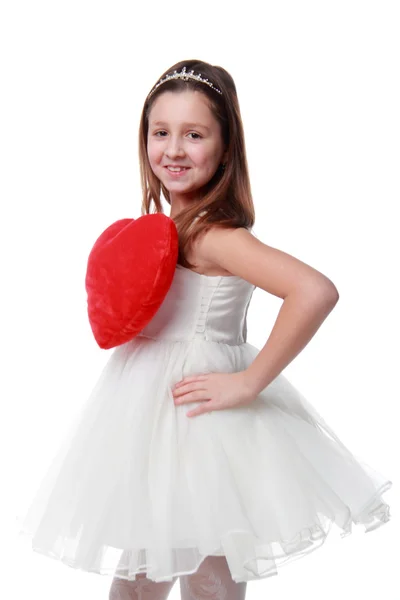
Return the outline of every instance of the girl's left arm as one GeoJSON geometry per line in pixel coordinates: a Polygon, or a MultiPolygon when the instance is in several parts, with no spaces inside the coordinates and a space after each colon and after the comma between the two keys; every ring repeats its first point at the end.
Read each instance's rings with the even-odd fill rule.
{"type": "Polygon", "coordinates": [[[308,289],[299,289],[288,294],[284,300],[270,334],[264,346],[248,368],[243,373],[248,387],[252,394],[256,395],[273,381],[281,372],[301,351],[307,345],[336,304],[339,297],[333,288],[328,285],[315,286],[308,289]]]}
{"type": "Polygon", "coordinates": [[[270,293],[283,299],[276,321],[266,343],[251,365],[242,373],[251,393],[255,396],[270,383],[300,352],[309,342],[339,300],[339,293],[332,281],[322,273],[293,256],[278,249],[264,244],[244,228],[228,229],[213,228],[209,230],[198,244],[198,250],[205,261],[212,265],[222,267],[234,275],[237,275],[270,293]]]}

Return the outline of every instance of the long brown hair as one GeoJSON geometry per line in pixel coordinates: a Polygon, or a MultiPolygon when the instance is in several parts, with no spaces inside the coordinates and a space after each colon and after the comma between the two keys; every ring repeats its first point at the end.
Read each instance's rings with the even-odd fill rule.
{"type": "Polygon", "coordinates": [[[171,79],[159,86],[151,96],[146,98],[142,112],[139,129],[139,156],[141,183],[143,196],[140,214],[163,213],[160,195],[161,191],[167,202],[171,205],[169,192],[152,171],[147,154],[147,143],[149,116],[153,104],[157,97],[167,91],[180,92],[186,90],[199,91],[207,97],[210,109],[220,125],[224,144],[227,151],[227,159],[225,169],[219,167],[213,177],[201,190],[201,199],[196,203],[182,210],[173,219],[177,228],[179,241],[179,250],[178,263],[187,268],[195,267],[186,258],[186,253],[195,239],[213,225],[225,228],[234,228],[243,227],[251,230],[255,221],[255,212],[251,190],[246,153],[243,126],[235,84],[230,74],[224,69],[199,60],[186,60],[177,63],[164,72],[160,79],[176,70],[180,71],[184,66],[212,82],[223,94],[218,93],[206,84],[193,80],[171,79]]]}

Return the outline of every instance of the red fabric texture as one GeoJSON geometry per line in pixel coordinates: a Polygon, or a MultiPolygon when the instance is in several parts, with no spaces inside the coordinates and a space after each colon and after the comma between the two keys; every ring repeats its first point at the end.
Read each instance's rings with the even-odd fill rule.
{"type": "Polygon", "coordinates": [[[162,303],[171,285],[175,270],[178,256],[178,235],[174,221],[162,213],[141,216],[137,219],[129,218],[118,220],[105,229],[96,241],[88,257],[85,285],[87,296],[87,308],[90,325],[97,344],[103,349],[108,349],[125,343],[134,338],[151,320],[162,303]]]}

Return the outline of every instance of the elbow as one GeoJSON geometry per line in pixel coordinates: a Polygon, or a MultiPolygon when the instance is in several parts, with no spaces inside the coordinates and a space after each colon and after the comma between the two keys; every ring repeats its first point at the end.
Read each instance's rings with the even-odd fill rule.
{"type": "Polygon", "coordinates": [[[316,304],[329,310],[332,310],[339,300],[339,293],[336,287],[330,279],[324,276],[309,280],[308,283],[300,287],[296,290],[301,297],[305,298],[307,302],[316,304]]]}
{"type": "Polygon", "coordinates": [[[323,304],[324,304],[332,308],[336,305],[339,299],[339,293],[336,287],[333,282],[326,278],[319,286],[318,294],[323,304]]]}

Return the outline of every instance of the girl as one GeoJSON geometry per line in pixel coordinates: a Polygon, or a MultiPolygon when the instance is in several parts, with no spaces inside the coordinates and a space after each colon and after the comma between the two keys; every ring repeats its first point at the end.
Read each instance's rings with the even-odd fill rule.
{"type": "Polygon", "coordinates": [[[368,532],[389,521],[389,506],[381,499],[392,483],[353,456],[311,404],[280,373],[308,343],[338,301],[338,290],[326,276],[290,255],[262,243],[251,234],[255,218],[247,166],[243,129],[234,81],[224,69],[194,59],[175,64],[163,74],[146,97],[140,124],[139,152],[143,194],[142,214],[162,211],[161,190],[168,204],[179,233],[179,256],[173,282],[158,312],[136,338],[114,350],[73,433],[53,464],[25,520],[24,529],[32,535],[34,549],[81,570],[114,575],[109,596],[112,600],[145,597],[157,600],[166,599],[178,576],[183,600],[214,597],[236,600],[245,598],[247,582],[278,574],[276,568],[323,545],[333,523],[343,536],[351,533],[353,523],[362,524],[368,532]],[[247,343],[246,314],[256,286],[284,300],[268,340],[261,351],[247,343]]]}

